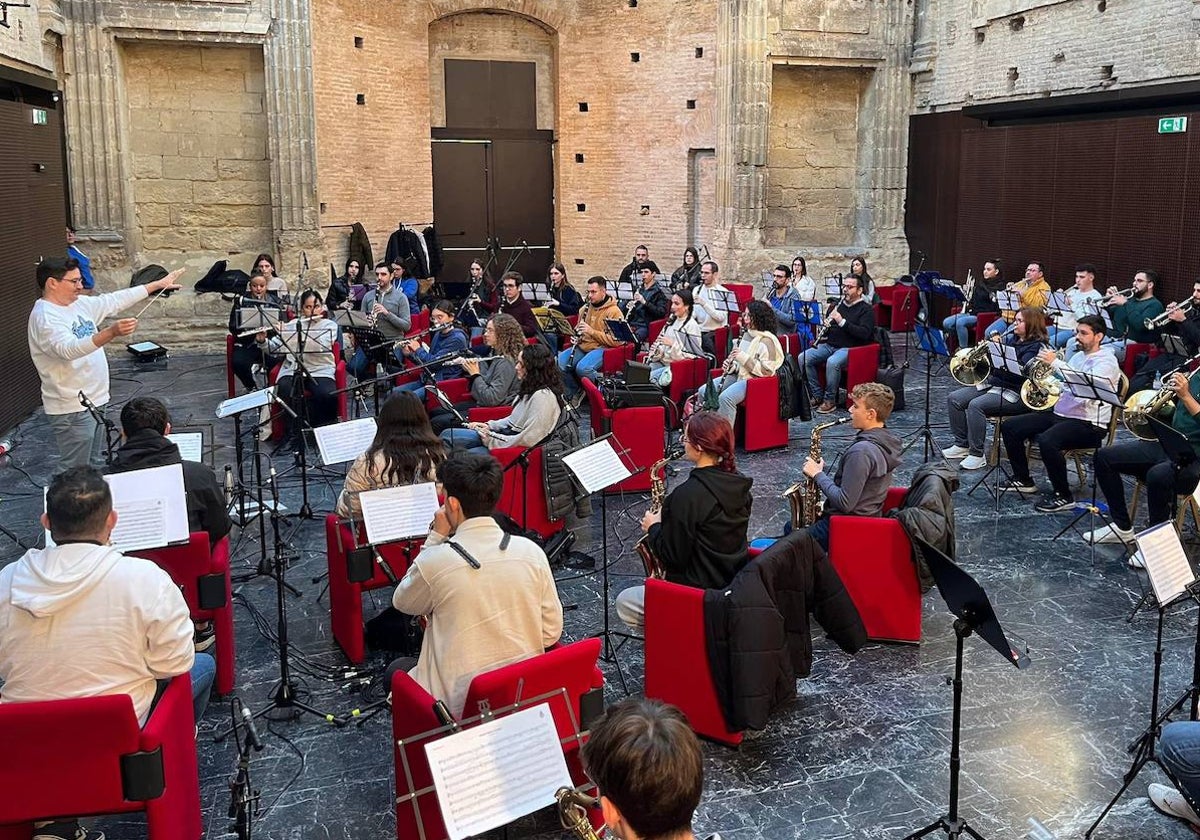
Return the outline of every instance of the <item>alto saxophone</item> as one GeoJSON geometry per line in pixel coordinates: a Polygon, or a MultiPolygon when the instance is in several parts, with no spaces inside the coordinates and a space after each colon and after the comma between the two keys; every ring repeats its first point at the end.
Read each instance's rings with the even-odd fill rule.
{"type": "Polygon", "coordinates": [[[599,807],[599,799],[586,795],[577,789],[566,787],[560,787],[555,794],[560,822],[564,829],[568,830],[579,840],[600,840],[600,835],[588,819],[587,810],[599,807]]]}
{"type": "MultiPolygon", "coordinates": [[[[823,506],[823,497],[815,479],[806,477],[787,489],[781,496],[789,501],[792,520],[792,529],[797,530],[811,526],[820,518],[823,506]]],[[[811,431],[809,458],[815,461],[821,460],[821,435],[825,429],[848,422],[851,418],[842,418],[817,425],[811,431]]]]}
{"type": "MultiPolygon", "coordinates": [[[[666,466],[673,458],[673,453],[668,453],[667,457],[659,460],[650,468],[651,496],[649,509],[652,514],[661,512],[666,494],[666,466]]],[[[647,532],[635,545],[635,549],[642,561],[647,578],[664,579],[665,573],[660,560],[653,552],[649,545],[649,535],[647,532]]]]}

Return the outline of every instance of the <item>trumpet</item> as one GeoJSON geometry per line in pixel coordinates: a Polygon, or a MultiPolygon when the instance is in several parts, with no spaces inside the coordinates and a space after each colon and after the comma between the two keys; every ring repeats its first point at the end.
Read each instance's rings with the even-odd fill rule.
{"type": "Polygon", "coordinates": [[[1119,290],[1103,297],[1100,302],[1100,305],[1108,305],[1112,298],[1119,296],[1124,297],[1129,296],[1136,290],[1132,287],[1124,290],[1119,290]]]}
{"type": "Polygon", "coordinates": [[[1162,377],[1163,385],[1158,391],[1147,389],[1133,394],[1126,401],[1123,408],[1122,421],[1128,430],[1140,439],[1151,441],[1158,439],[1152,428],[1150,420],[1173,411],[1175,406],[1175,390],[1166,384],[1176,374],[1182,374],[1188,382],[1197,371],[1185,372],[1187,367],[1200,359],[1199,353],[1162,377]]]}
{"type": "Polygon", "coordinates": [[[969,309],[975,286],[975,281],[971,269],[968,270],[966,281],[964,285],[963,292],[965,298],[964,307],[969,309]]]}
{"type": "Polygon", "coordinates": [[[1171,312],[1176,311],[1187,313],[1191,311],[1194,307],[1194,303],[1192,297],[1176,305],[1174,310],[1170,309],[1153,318],[1144,319],[1144,327],[1148,330],[1158,329],[1166,325],[1169,321],[1171,312]]]}

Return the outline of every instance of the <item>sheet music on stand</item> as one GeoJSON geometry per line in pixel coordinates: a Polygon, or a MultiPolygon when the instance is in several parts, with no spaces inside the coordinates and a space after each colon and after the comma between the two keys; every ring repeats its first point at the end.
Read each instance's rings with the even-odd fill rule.
{"type": "Polygon", "coordinates": [[[377,423],[373,416],[345,422],[337,422],[314,428],[313,431],[323,463],[327,466],[352,461],[365,452],[374,438],[377,431],[377,423]]]}
{"type": "Polygon", "coordinates": [[[279,334],[278,339],[285,352],[294,358],[301,356],[327,354],[333,352],[333,337],[320,332],[310,331],[311,322],[307,323],[299,319],[290,323],[296,324],[296,328],[287,330],[279,334]]]}
{"type": "Polygon", "coordinates": [[[1104,378],[1075,370],[1067,367],[1059,368],[1060,375],[1073,394],[1080,399],[1101,401],[1115,407],[1121,407],[1123,403],[1113,384],[1104,378]]]}
{"type": "Polygon", "coordinates": [[[1073,314],[1073,308],[1067,300],[1065,289],[1051,292],[1045,307],[1046,311],[1047,310],[1073,314]]]}
{"type": "Polygon", "coordinates": [[[630,326],[626,321],[619,319],[606,319],[605,322],[608,327],[611,334],[620,341],[627,343],[636,343],[637,339],[630,326]]]}
{"type": "Polygon", "coordinates": [[[339,308],[334,312],[332,320],[344,329],[355,330],[372,330],[370,319],[367,315],[357,310],[339,308]]]}
{"type": "Polygon", "coordinates": [[[1155,597],[1160,606],[1166,607],[1188,594],[1188,588],[1196,578],[1173,523],[1169,520],[1136,533],[1135,539],[1141,552],[1155,597]]]}
{"type": "Polygon", "coordinates": [[[556,308],[545,306],[531,309],[538,322],[539,328],[544,332],[549,332],[564,336],[575,335],[575,329],[565,315],[556,308]]]}
{"type": "MultiPolygon", "coordinates": [[[[606,290],[609,295],[620,304],[626,304],[634,299],[636,291],[633,283],[629,281],[621,282],[623,281],[606,281],[606,290]]],[[[622,305],[622,311],[626,307],[622,305]]]]}
{"type": "Polygon", "coordinates": [[[523,297],[532,304],[530,305],[541,306],[554,299],[548,286],[543,283],[532,283],[526,282],[521,285],[520,290],[523,297]]]}
{"type": "Polygon", "coordinates": [[[988,341],[988,357],[993,371],[1006,371],[1018,377],[1023,375],[1023,369],[1014,346],[994,341],[988,341]]]}
{"type": "Polygon", "coordinates": [[[424,536],[429,533],[430,526],[439,507],[436,485],[433,481],[415,484],[403,485],[359,493],[359,499],[368,540],[373,545],[424,536]]]}
{"type": "Polygon", "coordinates": [[[239,337],[270,331],[278,331],[282,320],[282,313],[278,308],[272,305],[256,306],[239,306],[238,323],[239,337]]]}
{"type": "Polygon", "coordinates": [[[738,313],[740,310],[736,295],[732,290],[724,289],[713,289],[714,296],[712,298],[715,308],[730,313],[738,313]]]}
{"type": "Polygon", "coordinates": [[[164,436],[176,445],[183,460],[198,463],[204,463],[203,454],[203,441],[204,437],[201,432],[173,432],[164,436]]]}
{"type": "MultiPolygon", "coordinates": [[[[123,552],[163,547],[171,544],[187,542],[190,537],[181,463],[106,475],[104,479],[109,486],[118,520],[111,536],[111,544],[123,552]]],[[[55,546],[48,529],[45,534],[47,548],[55,546]]],[[[45,511],[45,488],[42,502],[45,511]]]]}
{"type": "Polygon", "coordinates": [[[1020,295],[1019,293],[1008,291],[997,291],[995,294],[996,303],[1002,311],[1016,311],[1021,308],[1020,295]]]}
{"type": "Polygon", "coordinates": [[[610,434],[606,434],[564,456],[562,460],[588,495],[601,491],[630,477],[633,473],[624,462],[615,446],[615,438],[610,434]]]}
{"type": "Polygon", "coordinates": [[[918,346],[921,351],[944,357],[949,357],[950,353],[945,343],[945,338],[941,330],[924,324],[916,323],[915,327],[918,337],[918,346]]]}
{"type": "Polygon", "coordinates": [[[1167,354],[1184,358],[1189,358],[1193,355],[1189,349],[1186,342],[1179,336],[1172,333],[1160,333],[1160,338],[1167,354]]]}
{"type": "Polygon", "coordinates": [[[843,296],[842,287],[842,276],[833,275],[824,277],[824,290],[827,301],[839,300],[843,296]]]}
{"type": "Polygon", "coordinates": [[[219,403],[216,410],[216,417],[220,419],[249,410],[262,407],[272,402],[275,397],[275,390],[274,385],[264,389],[249,392],[245,394],[227,399],[219,403]]]}
{"type": "Polygon", "coordinates": [[[1088,300],[1083,303],[1088,315],[1099,315],[1104,320],[1107,329],[1111,331],[1113,327],[1112,317],[1107,308],[1103,306],[1096,300],[1088,300]]]}
{"type": "Polygon", "coordinates": [[[433,383],[427,386],[427,392],[432,392],[435,398],[441,407],[452,413],[460,425],[465,425],[467,421],[463,414],[458,410],[448,396],[437,385],[437,383],[433,383]]]}
{"type": "Polygon", "coordinates": [[[823,307],[820,301],[806,301],[794,300],[792,304],[794,321],[799,325],[807,325],[811,327],[819,326],[823,320],[823,307]]]}

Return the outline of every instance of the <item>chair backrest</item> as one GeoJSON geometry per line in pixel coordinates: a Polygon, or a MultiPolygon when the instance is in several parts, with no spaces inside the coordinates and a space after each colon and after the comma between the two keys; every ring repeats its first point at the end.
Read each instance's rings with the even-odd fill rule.
{"type": "Polygon", "coordinates": [[[594,435],[598,436],[605,433],[605,423],[613,412],[607,405],[598,387],[591,379],[585,377],[580,380],[588,401],[590,421],[594,435]]]}
{"type": "Polygon", "coordinates": [[[154,549],[145,549],[129,552],[129,554],[149,560],[164,570],[180,588],[193,616],[202,610],[200,603],[200,577],[215,572],[208,532],[190,532],[188,543],[154,549]]]}
{"type": "MultiPolygon", "coordinates": [[[[538,532],[544,539],[563,529],[563,520],[552,520],[548,512],[543,475],[543,449],[539,447],[530,453],[527,467],[513,466],[504,473],[504,482],[501,499],[497,509],[510,517],[523,527],[538,532]]],[[[501,465],[506,467],[520,456],[526,449],[518,446],[490,450],[491,454],[501,465]]]]}

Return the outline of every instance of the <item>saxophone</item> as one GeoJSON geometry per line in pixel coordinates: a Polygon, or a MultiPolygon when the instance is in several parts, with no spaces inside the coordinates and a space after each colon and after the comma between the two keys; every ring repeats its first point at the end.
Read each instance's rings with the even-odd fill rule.
{"type": "MultiPolygon", "coordinates": [[[[811,526],[820,517],[823,506],[823,498],[815,479],[806,477],[785,490],[782,497],[787,499],[790,505],[793,531],[811,526]]],[[[848,417],[816,425],[811,432],[809,458],[818,461],[821,457],[821,436],[824,429],[849,422],[848,417]]]]}
{"type": "MultiPolygon", "coordinates": [[[[659,513],[662,509],[666,493],[666,465],[677,456],[672,452],[668,452],[666,457],[658,461],[650,468],[651,496],[649,509],[651,513],[659,513]]],[[[660,560],[653,552],[648,544],[649,536],[647,532],[635,545],[635,549],[642,561],[647,578],[664,579],[665,573],[660,560]]]]}
{"type": "Polygon", "coordinates": [[[568,830],[579,840],[600,840],[600,834],[592,825],[587,815],[587,810],[599,807],[599,801],[594,797],[588,796],[577,789],[566,787],[560,787],[555,794],[560,822],[564,829],[568,830]]]}

